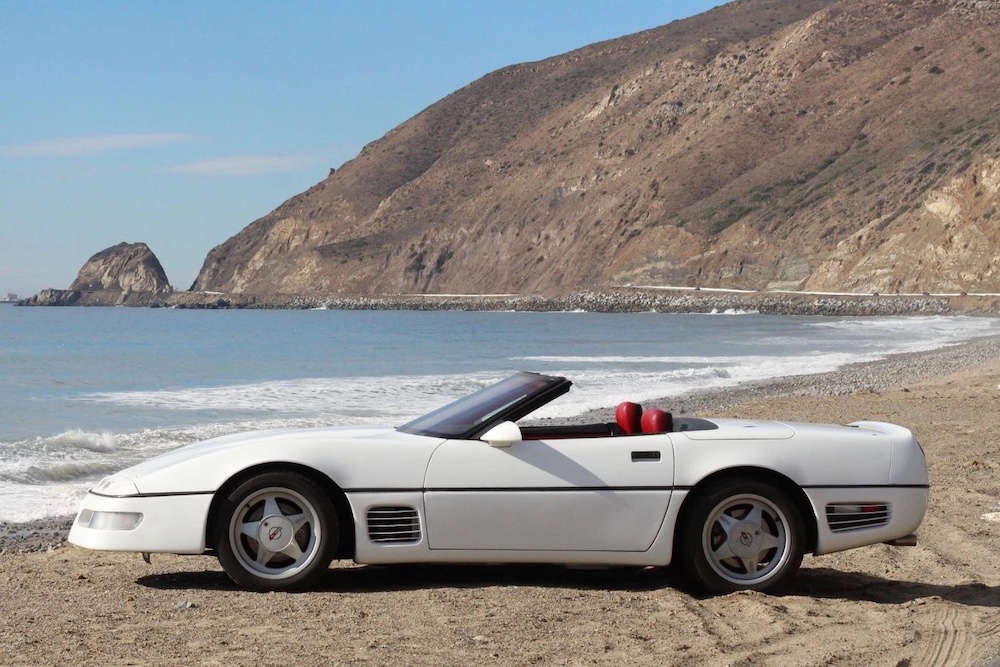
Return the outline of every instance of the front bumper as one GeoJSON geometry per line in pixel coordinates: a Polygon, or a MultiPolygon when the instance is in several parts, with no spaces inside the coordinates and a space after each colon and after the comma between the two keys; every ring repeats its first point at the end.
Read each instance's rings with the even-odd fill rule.
{"type": "Polygon", "coordinates": [[[212,493],[175,495],[113,497],[91,493],[85,497],[67,539],[74,545],[96,550],[155,553],[198,554],[205,552],[208,515],[212,497],[212,493]]]}

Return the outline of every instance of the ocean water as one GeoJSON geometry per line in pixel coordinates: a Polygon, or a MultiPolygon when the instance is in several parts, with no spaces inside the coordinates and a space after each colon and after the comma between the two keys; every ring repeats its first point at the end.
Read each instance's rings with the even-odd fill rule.
{"type": "Polygon", "coordinates": [[[893,353],[934,349],[979,336],[1000,334],[1000,319],[958,316],[843,318],[732,314],[691,315],[653,314],[309,311],[212,311],[118,308],[20,308],[0,304],[0,521],[22,521],[72,513],[87,489],[102,476],[171,449],[209,437],[252,429],[293,426],[377,424],[397,425],[520,369],[565,375],[574,381],[573,390],[536,416],[568,417],[625,400],[643,401],[780,376],[827,372],[852,362],[874,360],[893,353]]]}

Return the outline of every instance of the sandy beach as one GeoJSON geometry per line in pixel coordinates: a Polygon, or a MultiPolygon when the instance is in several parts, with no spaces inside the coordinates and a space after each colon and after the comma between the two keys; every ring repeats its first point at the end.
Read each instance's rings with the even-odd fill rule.
{"type": "Polygon", "coordinates": [[[64,544],[65,520],[0,528],[0,662],[12,665],[566,665],[908,665],[1000,665],[1000,522],[988,520],[1000,507],[1000,341],[993,337],[925,354],[899,356],[821,376],[809,376],[661,403],[679,413],[842,423],[862,419],[896,422],[912,429],[926,449],[932,485],[930,505],[915,548],[872,546],[820,557],[806,556],[801,571],[781,595],[746,593],[710,598],[691,595],[669,570],[569,570],[557,567],[375,567],[336,562],[315,591],[302,594],[257,594],[235,589],[212,557],[156,556],[149,566],[137,555],[92,552],[64,544]]]}

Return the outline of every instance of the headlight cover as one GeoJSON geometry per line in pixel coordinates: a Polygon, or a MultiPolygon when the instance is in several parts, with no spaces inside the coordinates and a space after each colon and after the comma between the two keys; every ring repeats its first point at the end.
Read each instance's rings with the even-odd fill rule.
{"type": "Polygon", "coordinates": [[[134,482],[120,473],[116,473],[101,480],[96,486],[91,489],[91,492],[99,495],[113,497],[122,497],[135,496],[139,495],[138,489],[134,482]]]}

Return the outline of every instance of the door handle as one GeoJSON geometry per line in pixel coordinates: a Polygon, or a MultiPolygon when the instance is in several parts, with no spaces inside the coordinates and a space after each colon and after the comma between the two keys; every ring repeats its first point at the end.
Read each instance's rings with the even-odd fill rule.
{"type": "Polygon", "coordinates": [[[661,457],[660,451],[631,451],[631,459],[633,462],[650,461],[660,461],[661,457]]]}

